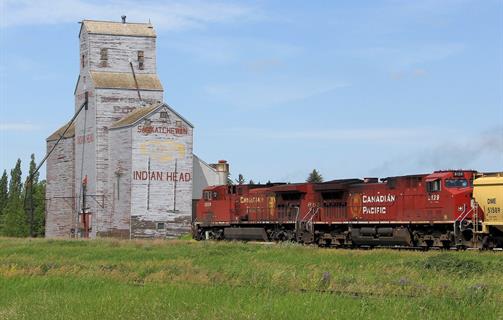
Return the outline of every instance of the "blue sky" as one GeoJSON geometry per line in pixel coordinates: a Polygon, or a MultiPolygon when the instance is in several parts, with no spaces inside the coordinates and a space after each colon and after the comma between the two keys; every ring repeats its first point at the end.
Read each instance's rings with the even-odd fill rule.
{"type": "Polygon", "coordinates": [[[255,181],[303,181],[314,167],[327,179],[420,173],[449,168],[468,168],[483,171],[503,170],[503,1],[449,1],[261,1],[249,2],[227,1],[22,1],[0,0],[0,170],[12,168],[18,157],[26,164],[32,151],[40,161],[45,152],[45,138],[72,116],[74,102],[73,92],[79,69],[78,44],[79,21],[83,19],[102,19],[118,21],[123,13],[132,22],[152,22],[157,32],[158,72],[165,88],[165,101],[195,125],[195,153],[209,163],[223,158],[229,161],[234,179],[240,173],[255,181]]]}

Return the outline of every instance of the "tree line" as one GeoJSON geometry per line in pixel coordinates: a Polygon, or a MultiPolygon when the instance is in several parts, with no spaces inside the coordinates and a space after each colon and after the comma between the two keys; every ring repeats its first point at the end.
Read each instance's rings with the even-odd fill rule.
{"type": "Polygon", "coordinates": [[[11,171],[9,176],[5,169],[0,179],[0,235],[4,236],[19,237],[26,237],[30,236],[39,237],[43,237],[45,233],[45,196],[46,180],[39,181],[39,173],[34,173],[36,169],[35,157],[32,153],[29,165],[27,177],[23,184],[21,161],[19,158],[11,171]],[[31,181],[27,178],[32,177],[31,181]]]}
{"type": "MultiPolygon", "coordinates": [[[[314,170],[307,176],[306,182],[311,183],[322,183],[324,180],[321,174],[316,169],[312,169],[314,170]]],[[[236,184],[241,185],[246,184],[246,180],[242,174],[238,174],[238,178],[235,181],[236,184]]],[[[233,185],[234,181],[229,177],[227,183],[229,185],[233,185]]],[[[254,180],[249,180],[248,184],[255,184],[254,180]]],[[[266,182],[270,184],[270,181],[266,182]]],[[[260,182],[257,183],[260,184],[260,182]]]]}

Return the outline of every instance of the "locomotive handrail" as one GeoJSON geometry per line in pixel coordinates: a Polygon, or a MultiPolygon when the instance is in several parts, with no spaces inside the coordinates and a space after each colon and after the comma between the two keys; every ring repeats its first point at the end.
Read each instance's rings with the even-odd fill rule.
{"type": "Polygon", "coordinates": [[[466,205],[463,205],[463,212],[457,217],[455,221],[459,221],[460,222],[464,221],[469,214],[473,211],[473,208],[467,211],[466,210],[466,205]]]}
{"type": "Polygon", "coordinates": [[[463,231],[462,229],[462,225],[463,221],[465,221],[467,217],[473,210],[473,208],[469,209],[471,210],[466,210],[466,205],[463,205],[463,212],[455,219],[454,224],[454,234],[457,235],[458,228],[457,224],[459,223],[459,231],[463,231]]]}

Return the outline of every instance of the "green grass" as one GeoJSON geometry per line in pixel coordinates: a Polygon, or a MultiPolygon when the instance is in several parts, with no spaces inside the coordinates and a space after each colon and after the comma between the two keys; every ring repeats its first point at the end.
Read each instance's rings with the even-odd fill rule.
{"type": "Polygon", "coordinates": [[[382,250],[365,251],[324,249],[287,244],[276,245],[198,242],[184,240],[164,241],[134,241],[102,240],[88,241],[32,240],[0,238],[0,319],[270,319],[391,319],[503,319],[503,254],[491,252],[413,252],[382,250]]]}

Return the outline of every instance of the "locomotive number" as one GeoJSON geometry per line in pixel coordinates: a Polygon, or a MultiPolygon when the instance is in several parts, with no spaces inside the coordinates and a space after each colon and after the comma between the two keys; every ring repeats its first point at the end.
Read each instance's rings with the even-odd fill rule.
{"type": "Polygon", "coordinates": [[[314,202],[309,202],[308,205],[309,210],[311,208],[316,208],[321,206],[320,203],[314,202]]]}
{"type": "Polygon", "coordinates": [[[432,194],[428,195],[428,200],[431,201],[439,201],[440,197],[440,195],[438,194],[432,194]]]}

